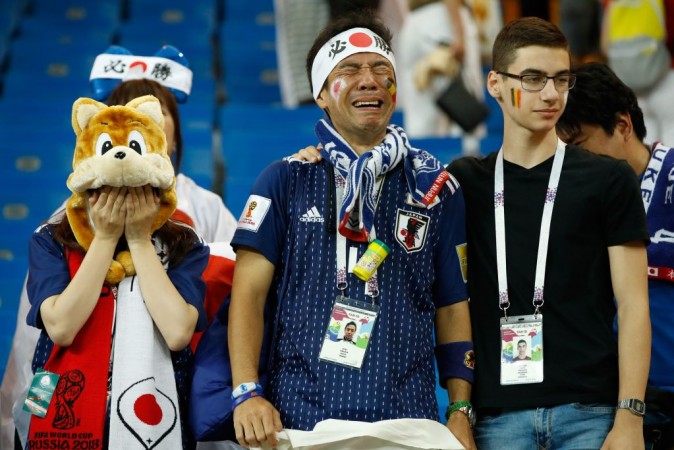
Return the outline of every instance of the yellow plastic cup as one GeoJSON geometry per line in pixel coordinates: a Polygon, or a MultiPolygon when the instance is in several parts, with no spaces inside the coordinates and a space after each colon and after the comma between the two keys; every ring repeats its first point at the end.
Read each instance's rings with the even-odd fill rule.
{"type": "Polygon", "coordinates": [[[365,252],[359,260],[353,270],[353,273],[359,278],[364,281],[368,281],[386,257],[390,252],[390,248],[382,241],[375,239],[368,246],[365,252]]]}

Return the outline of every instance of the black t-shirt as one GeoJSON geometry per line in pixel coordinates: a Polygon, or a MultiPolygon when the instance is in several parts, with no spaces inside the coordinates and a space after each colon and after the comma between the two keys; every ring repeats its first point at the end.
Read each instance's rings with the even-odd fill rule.
{"type": "MultiPolygon", "coordinates": [[[[467,226],[469,289],[476,362],[473,402],[479,408],[524,408],[581,402],[615,402],[618,394],[618,353],[612,326],[615,312],[607,247],[638,240],[648,241],[648,232],[637,178],[626,162],[593,154],[575,146],[568,145],[552,217],[544,289],[543,330],[544,381],[540,383],[502,386],[500,382],[500,344],[498,294],[493,190],[496,152],[482,159],[467,157],[454,162],[447,168],[461,183],[466,205],[467,226]]],[[[530,169],[504,161],[504,179],[507,267],[510,303],[509,316],[532,314],[535,272],[543,206],[553,157],[530,169]]]]}

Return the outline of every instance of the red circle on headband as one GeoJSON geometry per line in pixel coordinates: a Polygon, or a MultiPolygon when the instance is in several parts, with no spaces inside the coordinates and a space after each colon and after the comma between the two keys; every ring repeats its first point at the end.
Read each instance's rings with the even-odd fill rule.
{"type": "Polygon", "coordinates": [[[129,69],[132,69],[139,66],[143,73],[144,72],[147,70],[147,64],[141,61],[134,61],[129,65],[129,69]]]}
{"type": "Polygon", "coordinates": [[[368,35],[362,32],[356,32],[349,37],[349,42],[356,47],[369,47],[372,43],[372,38],[368,35]]]}

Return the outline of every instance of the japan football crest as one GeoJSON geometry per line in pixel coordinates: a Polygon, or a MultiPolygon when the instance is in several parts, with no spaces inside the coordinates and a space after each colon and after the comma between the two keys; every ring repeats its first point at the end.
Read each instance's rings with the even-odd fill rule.
{"type": "Polygon", "coordinates": [[[398,209],[395,232],[396,239],[408,253],[416,252],[422,249],[425,243],[430,217],[420,214],[404,210],[398,209]]]}

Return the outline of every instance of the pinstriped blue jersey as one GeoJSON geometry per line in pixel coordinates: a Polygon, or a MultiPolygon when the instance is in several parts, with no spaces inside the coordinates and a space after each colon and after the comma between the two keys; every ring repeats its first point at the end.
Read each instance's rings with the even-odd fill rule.
{"type": "MultiPolygon", "coordinates": [[[[361,370],[318,360],[335,299],[340,293],[336,285],[336,213],[334,181],[330,164],[326,161],[316,164],[283,161],[271,165],[259,177],[241,216],[232,244],[236,248],[243,246],[257,250],[276,266],[276,275],[269,294],[277,303],[268,383],[265,395],[280,412],[285,428],[311,430],[318,421],[330,418],[371,422],[399,418],[420,418],[437,419],[434,361],[434,315],[437,308],[467,299],[466,285],[461,265],[465,249],[465,214],[462,192],[454,180],[440,192],[437,204],[429,209],[412,204],[407,195],[407,185],[402,165],[387,174],[380,196],[374,222],[377,238],[388,245],[391,251],[377,271],[379,291],[376,301],[380,310],[361,370]]],[[[356,300],[371,301],[365,294],[365,283],[349,273],[345,295],[356,300]]],[[[347,240],[347,248],[356,247],[360,258],[368,244],[347,240]]]]}

